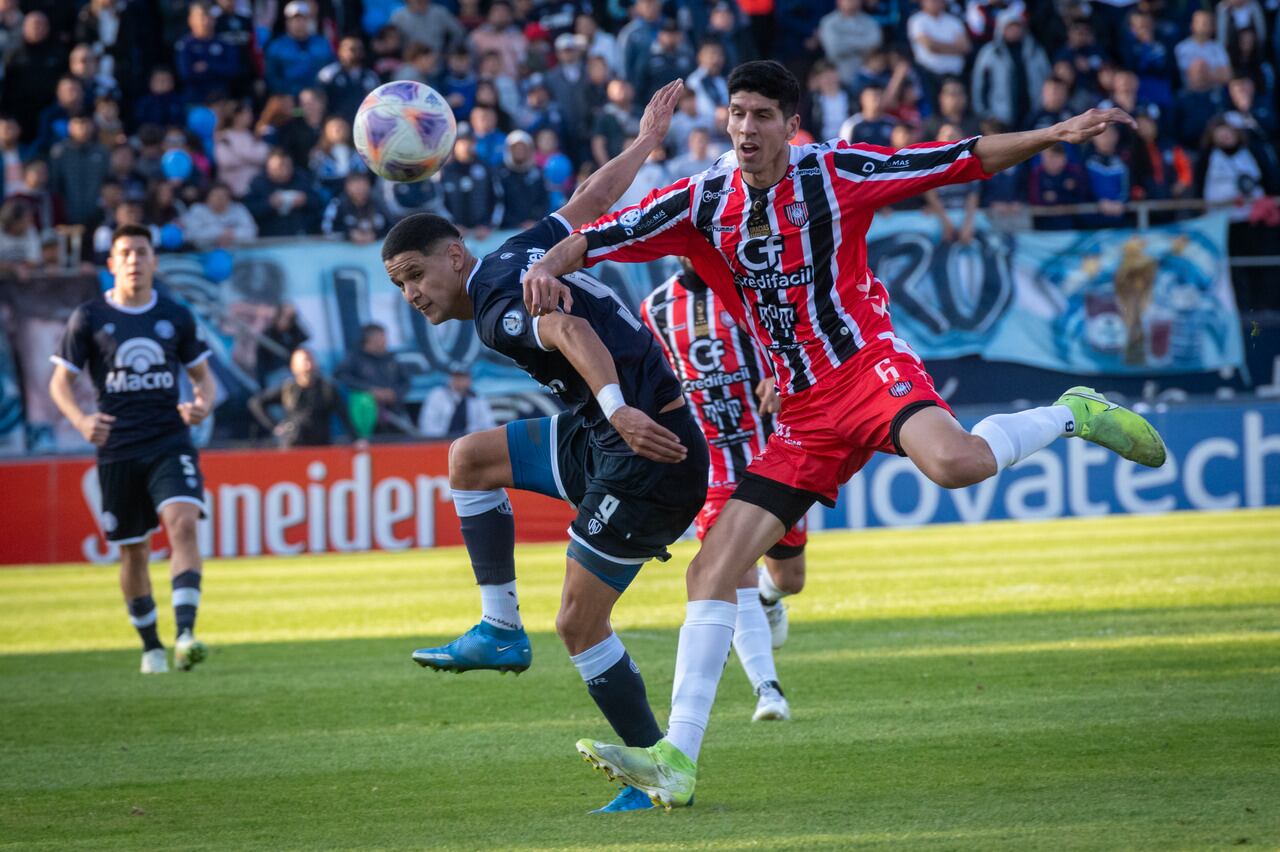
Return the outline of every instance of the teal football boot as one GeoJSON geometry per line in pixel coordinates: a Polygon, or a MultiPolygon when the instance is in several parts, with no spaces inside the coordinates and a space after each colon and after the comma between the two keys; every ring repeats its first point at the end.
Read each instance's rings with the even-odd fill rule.
{"type": "Polygon", "coordinates": [[[442,647],[419,649],[413,652],[412,659],[421,666],[440,671],[462,672],[476,670],[495,670],[503,673],[512,672],[518,674],[528,669],[532,659],[531,644],[525,631],[499,628],[482,621],[457,639],[442,647]]]}
{"type": "Polygon", "coordinates": [[[646,793],[632,786],[624,786],[613,800],[603,807],[590,811],[591,814],[603,814],[645,810],[651,810],[655,807],[646,793]]]}

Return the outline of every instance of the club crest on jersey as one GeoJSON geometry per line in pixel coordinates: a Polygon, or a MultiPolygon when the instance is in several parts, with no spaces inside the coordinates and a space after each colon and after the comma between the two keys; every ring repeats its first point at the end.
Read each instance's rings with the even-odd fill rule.
{"type": "Polygon", "coordinates": [[[908,394],[912,389],[913,385],[911,381],[906,380],[902,380],[894,383],[889,389],[890,395],[896,398],[902,397],[908,394]]]}
{"type": "Polygon", "coordinates": [[[593,518],[588,521],[588,534],[592,536],[598,535],[603,530],[603,525],[600,520],[593,518]]]}
{"type": "Polygon", "coordinates": [[[157,336],[163,339],[169,339],[173,337],[175,333],[174,325],[167,319],[161,319],[155,323],[154,329],[157,336]]]}
{"type": "Polygon", "coordinates": [[[502,320],[503,330],[510,336],[516,336],[522,333],[525,326],[524,316],[518,309],[512,309],[504,314],[502,320]]]}
{"type": "Polygon", "coordinates": [[[784,210],[784,214],[789,223],[797,227],[801,227],[806,224],[809,218],[807,207],[807,203],[802,201],[798,201],[785,205],[784,210]]]}

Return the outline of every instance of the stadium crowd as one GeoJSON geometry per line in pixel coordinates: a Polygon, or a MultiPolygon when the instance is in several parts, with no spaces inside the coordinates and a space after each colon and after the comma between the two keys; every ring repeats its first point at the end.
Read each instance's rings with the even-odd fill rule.
{"type": "Polygon", "coordinates": [[[969,239],[978,206],[1006,213],[1042,206],[1096,203],[1095,212],[1057,211],[1034,219],[1040,229],[1133,224],[1124,202],[1146,199],[1194,199],[1232,203],[1234,251],[1249,252],[1274,235],[1280,212],[1265,196],[1280,189],[1274,59],[1280,39],[1276,0],[965,0],[720,0],[216,0],[0,0],[0,263],[23,270],[51,261],[60,226],[80,228],[85,260],[101,259],[112,228],[125,222],[149,225],[163,249],[226,247],[259,238],[322,235],[369,243],[411,211],[439,211],[472,235],[533,222],[558,205],[579,179],[624,148],[652,91],[678,76],[688,83],[665,150],[654,155],[621,203],[636,201],[650,188],[705,167],[726,148],[727,72],[744,59],[770,56],[788,64],[806,84],[801,140],[835,138],[889,145],[1046,125],[1095,104],[1117,104],[1139,117],[1137,132],[1110,131],[1082,149],[1058,148],[985,184],[945,189],[919,202],[941,218],[946,239],[969,239]],[[447,97],[460,123],[453,158],[432,181],[401,185],[369,177],[352,145],[351,122],[364,95],[382,82],[400,79],[427,82],[447,97]]]}

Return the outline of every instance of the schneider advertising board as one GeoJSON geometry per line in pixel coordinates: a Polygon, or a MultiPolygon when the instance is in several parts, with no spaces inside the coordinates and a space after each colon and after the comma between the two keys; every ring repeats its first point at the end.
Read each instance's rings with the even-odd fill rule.
{"type": "MultiPolygon", "coordinates": [[[[1280,504],[1280,402],[1255,404],[1183,406],[1152,416],[1170,446],[1170,460],[1158,471],[1138,467],[1080,440],[1061,441],[991,481],[960,491],[944,491],[925,480],[908,460],[880,454],[843,489],[835,509],[817,509],[811,516],[814,529],[861,528],[1004,519],[1039,520],[1058,517],[1183,510],[1226,510],[1280,504]]],[[[461,544],[449,496],[445,444],[375,446],[367,454],[340,448],[278,452],[211,451],[203,455],[208,516],[199,529],[201,545],[208,556],[304,556],[312,553],[407,549],[461,544]]],[[[92,459],[64,459],[0,464],[0,506],[7,521],[0,544],[0,563],[110,562],[117,556],[99,534],[96,519],[99,498],[92,459]]],[[[521,542],[562,541],[571,513],[565,505],[542,497],[512,493],[521,542]]]]}

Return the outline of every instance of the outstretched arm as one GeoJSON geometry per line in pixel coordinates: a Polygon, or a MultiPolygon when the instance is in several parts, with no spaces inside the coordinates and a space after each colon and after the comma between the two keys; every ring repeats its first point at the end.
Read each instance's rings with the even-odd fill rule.
{"type": "Polygon", "coordinates": [[[1027,160],[1057,143],[1081,144],[1099,135],[1112,123],[1120,123],[1136,129],[1136,121],[1123,110],[1117,108],[1105,109],[1093,109],[1067,120],[1043,129],[983,136],[976,143],[973,151],[988,174],[1004,170],[1027,160]]]}

